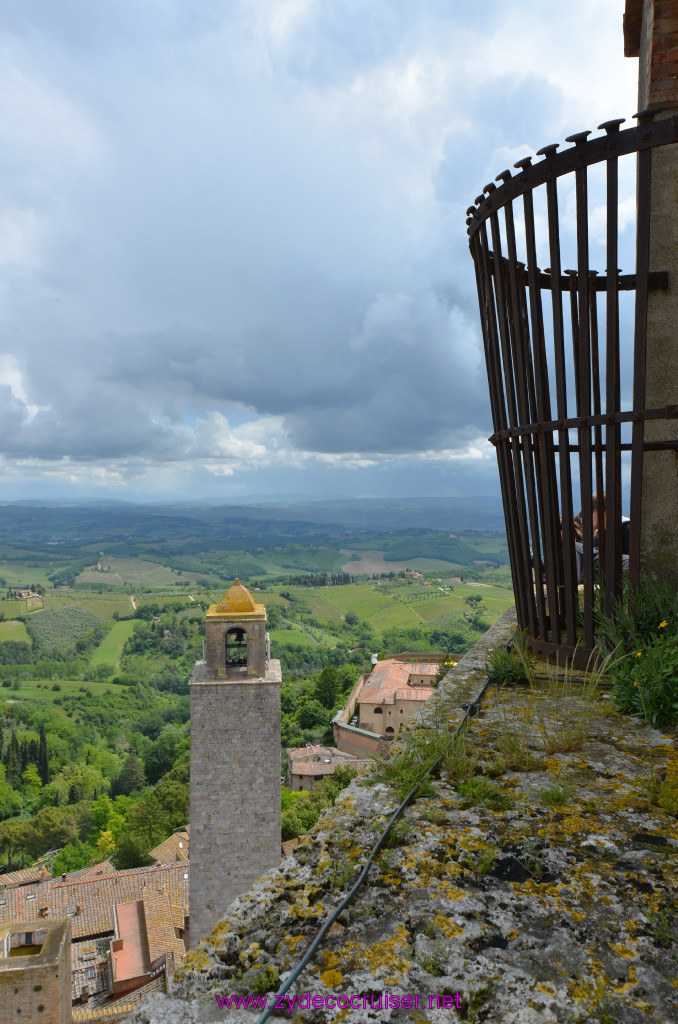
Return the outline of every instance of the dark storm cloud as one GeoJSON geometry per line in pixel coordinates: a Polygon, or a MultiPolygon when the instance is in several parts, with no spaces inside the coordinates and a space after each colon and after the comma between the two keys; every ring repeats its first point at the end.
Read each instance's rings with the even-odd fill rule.
{"type": "MultiPolygon", "coordinates": [[[[0,75],[0,384],[4,385],[2,451],[8,459],[100,461],[144,460],[149,467],[190,459],[222,460],[222,470],[327,456],[392,455],[461,448],[491,432],[472,274],[464,227],[464,209],[488,178],[529,147],[551,141],[550,118],[562,123],[564,91],[545,76],[514,65],[498,68],[492,21],[517,17],[500,2],[479,9],[441,1],[350,0],[330,5],[303,0],[230,3],[159,0],[105,4],[68,0],[58,4],[0,4],[0,37],[6,57],[0,75]],[[495,45],[491,69],[482,67],[485,47],[495,45]]],[[[516,31],[530,34],[533,2],[516,31]]]]}

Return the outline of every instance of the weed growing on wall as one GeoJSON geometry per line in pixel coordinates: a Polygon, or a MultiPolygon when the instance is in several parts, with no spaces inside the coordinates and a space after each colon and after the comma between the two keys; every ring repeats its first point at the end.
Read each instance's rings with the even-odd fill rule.
{"type": "Polygon", "coordinates": [[[645,642],[638,645],[638,649],[618,656],[609,672],[614,685],[614,697],[617,708],[621,711],[641,716],[649,726],[662,725],[678,722],[678,635],[670,630],[668,619],[663,619],[656,624],[655,635],[645,642]]]}
{"type": "Polygon", "coordinates": [[[490,682],[497,685],[512,686],[530,683],[529,668],[523,651],[514,647],[501,646],[491,651],[486,666],[487,675],[490,682]]]}
{"type": "Polygon", "coordinates": [[[615,704],[620,711],[642,717],[648,725],[655,726],[678,723],[678,594],[668,586],[653,580],[643,580],[631,600],[619,602],[612,618],[599,613],[599,621],[604,643],[615,651],[608,668],[609,679],[613,683],[615,704]]]}

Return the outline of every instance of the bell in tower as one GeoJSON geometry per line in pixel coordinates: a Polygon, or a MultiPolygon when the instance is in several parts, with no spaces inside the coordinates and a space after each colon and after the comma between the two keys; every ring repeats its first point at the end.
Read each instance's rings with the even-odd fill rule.
{"type": "Polygon", "coordinates": [[[233,586],[228,589],[219,604],[210,606],[206,618],[205,662],[209,678],[223,678],[264,677],[267,666],[266,611],[264,606],[256,603],[248,590],[236,579],[233,586]]]}

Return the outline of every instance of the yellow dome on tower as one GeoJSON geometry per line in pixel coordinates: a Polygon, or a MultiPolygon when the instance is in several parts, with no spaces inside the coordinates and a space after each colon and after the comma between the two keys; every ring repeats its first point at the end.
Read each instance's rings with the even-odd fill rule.
{"type": "Polygon", "coordinates": [[[236,577],[234,584],[227,590],[218,606],[217,611],[220,613],[232,614],[253,613],[257,611],[257,607],[253,598],[249,591],[240,582],[236,577]]]}

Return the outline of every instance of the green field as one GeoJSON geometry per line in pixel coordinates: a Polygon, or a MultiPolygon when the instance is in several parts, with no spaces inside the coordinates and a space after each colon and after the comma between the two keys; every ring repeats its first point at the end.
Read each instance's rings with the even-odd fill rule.
{"type": "Polygon", "coordinates": [[[335,588],[325,588],[318,590],[309,588],[296,591],[297,595],[307,602],[311,609],[314,616],[322,620],[339,622],[343,620],[344,614],[340,608],[332,602],[331,595],[335,588]]]}
{"type": "Polygon", "coordinates": [[[10,600],[0,600],[0,612],[4,613],[6,619],[11,619],[18,615],[24,615],[26,612],[26,600],[10,600]]]}
{"type": "Polygon", "coordinates": [[[0,642],[9,641],[23,641],[30,642],[30,637],[24,623],[20,621],[4,621],[0,623],[0,642]]]}
{"type": "Polygon", "coordinates": [[[96,569],[87,569],[78,576],[76,582],[81,585],[90,584],[117,586],[127,584],[134,587],[159,587],[170,586],[177,583],[181,578],[180,573],[158,563],[139,558],[120,558],[103,556],[100,561],[104,572],[96,569]]]}
{"type": "Polygon", "coordinates": [[[79,693],[83,688],[97,696],[103,696],[106,690],[111,690],[124,693],[125,687],[112,686],[110,682],[71,680],[59,680],[55,684],[49,681],[31,680],[22,680],[18,690],[3,688],[0,692],[2,699],[8,701],[28,699],[33,699],[42,703],[53,703],[56,698],[66,695],[79,693]],[[56,684],[60,689],[55,691],[53,688],[56,684]]]}
{"type": "Polygon", "coordinates": [[[272,657],[276,658],[275,645],[278,643],[285,645],[292,644],[310,648],[314,648],[318,646],[318,642],[305,631],[297,628],[291,629],[275,629],[270,632],[271,648],[272,657]]]}
{"type": "Polygon", "coordinates": [[[90,662],[93,667],[102,664],[110,664],[117,668],[124,644],[134,630],[135,621],[130,620],[114,623],[110,631],[104,638],[102,642],[92,655],[90,662]]]}
{"type": "Polygon", "coordinates": [[[38,584],[49,588],[53,585],[47,578],[47,573],[52,571],[52,566],[44,564],[37,566],[29,562],[0,561],[0,577],[6,579],[8,588],[28,587],[31,584],[38,584]]]}

